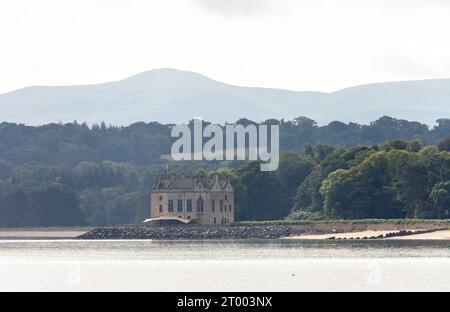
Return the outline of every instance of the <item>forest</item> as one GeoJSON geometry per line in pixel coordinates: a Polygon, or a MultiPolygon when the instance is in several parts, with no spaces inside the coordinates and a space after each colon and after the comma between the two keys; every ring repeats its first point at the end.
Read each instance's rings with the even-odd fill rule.
{"type": "MultiPolygon", "coordinates": [[[[81,161],[98,162],[106,160],[144,165],[161,164],[161,155],[170,153],[171,144],[174,139],[170,137],[171,125],[165,125],[155,122],[146,123],[142,122],[132,124],[126,127],[108,126],[103,123],[89,126],[85,123],[81,124],[75,122],[66,124],[50,124],[36,127],[4,122],[0,124],[0,158],[14,165],[24,164],[29,162],[50,165],[58,164],[71,166],[75,166],[81,161]]],[[[280,124],[280,150],[301,151],[305,145],[320,143],[336,146],[349,147],[360,145],[376,145],[388,140],[408,140],[417,139],[433,146],[450,135],[450,119],[439,119],[433,128],[418,122],[402,120],[384,116],[368,125],[361,125],[353,123],[334,122],[319,127],[315,121],[305,117],[300,117],[290,121],[273,119],[267,120],[263,124],[280,124]]],[[[256,122],[246,119],[239,119],[236,124],[248,125],[256,122]]],[[[187,124],[192,125],[192,121],[187,124]]]]}
{"type": "MultiPolygon", "coordinates": [[[[149,217],[150,203],[150,188],[156,177],[168,164],[171,172],[190,175],[209,175],[214,172],[231,176],[236,192],[236,220],[277,220],[281,219],[304,220],[381,218],[449,218],[450,198],[450,119],[440,119],[434,128],[419,123],[383,117],[367,125],[335,122],[321,127],[305,116],[290,121],[267,120],[266,124],[280,124],[280,146],[282,151],[279,168],[274,172],[260,172],[259,162],[230,161],[215,161],[165,162],[160,156],[170,152],[170,126],[157,123],[138,123],[125,127],[107,126],[103,124],[90,126],[75,122],[68,124],[53,124],[35,127],[9,123],[0,123],[0,227],[96,225],[109,225],[140,222],[149,217]]],[[[245,125],[253,121],[243,119],[237,122],[245,125]]]]}

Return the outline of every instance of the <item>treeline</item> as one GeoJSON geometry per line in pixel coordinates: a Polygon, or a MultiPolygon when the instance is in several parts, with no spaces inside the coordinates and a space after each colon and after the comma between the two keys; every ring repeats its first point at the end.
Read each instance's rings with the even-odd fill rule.
{"type": "Polygon", "coordinates": [[[143,199],[143,184],[150,185],[153,178],[150,170],[139,170],[135,167],[117,163],[107,162],[97,164],[84,162],[72,168],[65,166],[48,166],[32,164],[20,165],[13,168],[0,161],[0,222],[0,226],[9,227],[43,226],[102,225],[135,222],[140,213],[145,214],[148,204],[148,197],[143,199]]]}
{"type": "MultiPolygon", "coordinates": [[[[171,164],[170,171],[175,173],[202,176],[210,175],[214,172],[231,177],[236,192],[236,220],[249,220],[308,219],[312,220],[335,219],[399,218],[450,218],[450,137],[436,146],[426,146],[420,141],[389,141],[380,145],[345,148],[322,144],[308,145],[300,152],[289,151],[281,153],[279,169],[273,172],[261,172],[259,162],[180,162],[171,164]]],[[[91,225],[109,225],[140,222],[150,215],[150,187],[159,173],[163,170],[163,166],[142,166],[106,161],[100,163],[82,162],[76,166],[27,164],[15,166],[0,160],[0,227],[91,225]]]]}
{"type": "MultiPolygon", "coordinates": [[[[170,153],[171,144],[173,140],[170,136],[171,125],[165,125],[155,122],[147,123],[141,122],[125,127],[108,126],[104,124],[90,126],[76,122],[65,124],[50,124],[36,127],[10,123],[0,123],[0,158],[14,165],[24,164],[30,162],[51,165],[57,164],[75,166],[81,161],[99,162],[107,160],[117,162],[124,162],[139,165],[149,165],[162,164],[161,155],[170,153]]],[[[387,117],[383,117],[373,122],[369,125],[361,125],[353,123],[346,124],[336,121],[324,126],[318,126],[316,122],[306,117],[300,117],[293,120],[266,120],[265,124],[280,124],[280,148],[284,151],[288,150],[301,151],[306,145],[320,143],[336,146],[349,147],[357,145],[372,145],[379,144],[387,140],[409,140],[418,139],[429,144],[436,144],[450,134],[450,119],[438,119],[436,126],[430,129],[427,125],[419,123],[387,117]]],[[[245,125],[254,122],[246,119],[242,119],[236,122],[245,125]]]]}
{"type": "MultiPolygon", "coordinates": [[[[170,162],[170,172],[191,175],[208,175],[214,172],[231,176],[236,192],[236,220],[312,219],[399,218],[450,218],[450,138],[436,140],[450,135],[450,121],[442,120],[431,130],[420,125],[384,117],[368,126],[358,126],[361,135],[369,130],[379,134],[371,139],[375,141],[383,137],[414,137],[412,140],[392,140],[379,144],[353,144],[361,138],[356,133],[344,139],[331,130],[333,125],[318,127],[306,119],[280,123],[281,136],[285,151],[281,154],[279,169],[274,172],[261,172],[259,162],[170,162]],[[319,141],[319,136],[325,143],[310,144],[319,141]],[[418,136],[417,127],[424,130],[418,136]]],[[[159,157],[170,148],[169,127],[154,123],[150,124],[141,123],[121,128],[101,126],[89,127],[77,124],[30,127],[4,123],[0,127],[0,227],[94,225],[98,226],[140,222],[150,215],[150,187],[166,165],[159,157]]]]}
{"type": "Polygon", "coordinates": [[[260,172],[258,162],[251,162],[238,169],[220,168],[219,173],[232,175],[236,193],[236,211],[238,220],[274,220],[286,218],[293,220],[354,219],[385,218],[421,218],[446,219],[450,217],[450,137],[437,146],[426,146],[420,141],[389,141],[379,145],[344,148],[321,144],[306,146],[302,152],[284,152],[281,156],[279,169],[275,172],[260,172]]]}
{"type": "MultiPolygon", "coordinates": [[[[164,166],[138,166],[133,164],[105,161],[97,163],[89,162],[81,162],[74,167],[65,165],[46,165],[30,163],[14,166],[0,159],[0,227],[23,227],[93,225],[100,226],[122,224],[139,223],[150,216],[150,189],[157,176],[164,170],[164,166]]],[[[212,170],[217,164],[213,162],[198,163],[192,162],[171,164],[171,171],[181,173],[193,174],[200,167],[212,170]]]]}
{"type": "Polygon", "coordinates": [[[450,157],[448,139],[439,144],[439,148],[432,146],[424,146],[418,141],[405,142],[401,141],[395,141],[387,142],[379,146],[367,147],[356,147],[348,149],[332,148],[317,146],[305,152],[316,162],[311,172],[299,186],[294,199],[294,208],[290,216],[295,219],[310,218],[328,218],[351,219],[376,218],[449,218],[450,200],[450,157]]]}

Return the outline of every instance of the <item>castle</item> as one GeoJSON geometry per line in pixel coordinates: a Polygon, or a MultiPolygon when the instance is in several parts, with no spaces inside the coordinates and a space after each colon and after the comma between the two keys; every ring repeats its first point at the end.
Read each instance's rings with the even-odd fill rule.
{"type": "Polygon", "coordinates": [[[234,222],[234,190],[229,177],[222,179],[216,174],[209,178],[205,178],[181,176],[166,173],[160,174],[152,187],[151,198],[151,217],[150,221],[160,224],[171,222],[174,223],[190,223],[206,225],[227,225],[234,222]]]}

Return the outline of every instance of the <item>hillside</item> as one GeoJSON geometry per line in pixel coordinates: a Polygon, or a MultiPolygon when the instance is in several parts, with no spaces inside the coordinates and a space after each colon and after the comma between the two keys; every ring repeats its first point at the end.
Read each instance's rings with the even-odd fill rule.
{"type": "Polygon", "coordinates": [[[450,79],[381,83],[348,88],[332,93],[326,93],[305,91],[301,92],[266,88],[239,87],[215,81],[197,73],[170,69],[159,69],[145,72],[120,81],[91,85],[65,86],[37,86],[20,89],[0,96],[1,121],[18,122],[33,125],[37,125],[55,122],[70,122],[74,120],[96,123],[104,121],[108,124],[119,125],[127,125],[139,121],[157,121],[163,123],[182,123],[199,115],[207,120],[223,123],[233,121],[243,117],[258,121],[270,118],[282,118],[291,119],[300,116],[307,116],[315,120],[320,124],[326,124],[334,120],[349,122],[367,123],[384,115],[411,120],[433,125],[437,119],[450,116],[450,79]]]}

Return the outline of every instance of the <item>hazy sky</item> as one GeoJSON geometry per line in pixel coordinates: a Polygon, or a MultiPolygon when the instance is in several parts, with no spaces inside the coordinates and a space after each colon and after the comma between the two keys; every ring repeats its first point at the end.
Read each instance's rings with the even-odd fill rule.
{"type": "Polygon", "coordinates": [[[450,1],[440,0],[198,0],[0,0],[0,93],[31,85],[60,85],[94,83],[121,79],[145,70],[167,67],[196,71],[218,80],[238,85],[270,87],[304,90],[332,91],[344,87],[371,82],[450,77],[450,1]]]}

